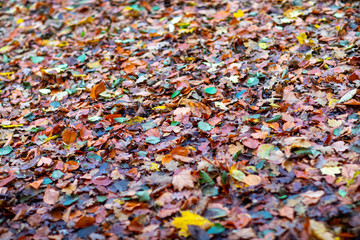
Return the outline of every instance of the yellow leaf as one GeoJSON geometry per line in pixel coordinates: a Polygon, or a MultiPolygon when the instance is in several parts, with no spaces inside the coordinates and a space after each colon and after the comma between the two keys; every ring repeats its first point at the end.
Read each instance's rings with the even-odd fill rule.
{"type": "Polygon", "coordinates": [[[5,76],[9,77],[11,75],[15,73],[16,72],[1,72],[0,74],[1,76],[5,76]]]}
{"type": "Polygon", "coordinates": [[[240,9],[238,11],[233,14],[233,15],[235,18],[239,18],[244,16],[244,12],[240,9]]]}
{"type": "Polygon", "coordinates": [[[264,49],[264,50],[268,48],[266,47],[268,47],[266,43],[260,43],[258,44],[260,48],[264,49]]]}
{"type": "Polygon", "coordinates": [[[298,39],[298,40],[300,44],[304,44],[304,43],[307,38],[307,37],[306,33],[302,33],[298,36],[295,37],[298,39]]]}
{"type": "Polygon", "coordinates": [[[230,176],[236,180],[238,181],[242,181],[245,176],[245,174],[241,171],[237,169],[235,169],[237,168],[233,165],[230,170],[230,176]]]}
{"type": "Polygon", "coordinates": [[[192,33],[195,29],[196,28],[192,28],[188,29],[179,29],[178,32],[179,34],[188,33],[192,33]]]}
{"type": "Polygon", "coordinates": [[[10,50],[10,46],[8,45],[5,46],[0,48],[0,53],[5,53],[9,51],[10,50]]]}
{"type": "Polygon", "coordinates": [[[151,171],[161,171],[159,169],[159,165],[157,163],[153,163],[152,161],[151,165],[152,165],[150,168],[151,171]]]}
{"type": "Polygon", "coordinates": [[[292,8],[294,9],[289,9],[282,14],[288,18],[293,19],[294,19],[298,17],[303,14],[303,12],[302,8],[292,8]]]}
{"type": "Polygon", "coordinates": [[[129,6],[127,6],[123,9],[126,10],[132,10],[133,8],[129,6]]]}
{"type": "Polygon", "coordinates": [[[163,106],[159,106],[153,107],[153,110],[163,110],[167,108],[166,106],[162,105],[163,106]]]}
{"type": "Polygon", "coordinates": [[[57,47],[64,47],[70,44],[66,41],[61,41],[58,45],[57,43],[57,47]]]}
{"type": "Polygon", "coordinates": [[[44,144],[50,141],[51,140],[58,138],[60,135],[53,135],[55,136],[48,137],[43,141],[43,145],[44,144]]]}
{"type": "Polygon", "coordinates": [[[328,103],[329,108],[330,106],[335,105],[336,102],[337,104],[338,100],[336,99],[330,98],[329,102],[328,103]]]}
{"type": "Polygon", "coordinates": [[[181,236],[188,237],[190,234],[188,230],[188,225],[194,225],[198,226],[204,230],[206,230],[213,226],[214,224],[208,220],[199,215],[196,214],[189,211],[181,211],[182,217],[177,217],[172,221],[172,225],[175,227],[180,229],[179,231],[179,235],[181,236]]]}
{"type": "Polygon", "coordinates": [[[87,66],[92,69],[97,69],[102,67],[102,66],[99,62],[99,61],[96,62],[88,63],[87,66]]]}
{"type": "Polygon", "coordinates": [[[14,128],[21,127],[24,125],[22,124],[16,124],[14,125],[1,125],[2,128],[14,128]]]}
{"type": "Polygon", "coordinates": [[[314,27],[318,29],[319,27],[320,29],[320,25],[315,24],[314,27]]]}
{"type": "Polygon", "coordinates": [[[131,126],[132,125],[141,123],[144,119],[143,117],[135,117],[129,120],[124,123],[131,126]]]}
{"type": "Polygon", "coordinates": [[[21,18],[19,18],[16,22],[16,24],[20,24],[21,23],[25,21],[21,18]]]}

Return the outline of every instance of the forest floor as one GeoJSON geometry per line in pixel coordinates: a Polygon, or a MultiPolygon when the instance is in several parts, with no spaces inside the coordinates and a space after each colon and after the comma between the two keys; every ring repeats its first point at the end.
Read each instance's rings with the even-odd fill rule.
{"type": "Polygon", "coordinates": [[[306,240],[359,239],[360,227],[360,66],[360,18],[359,1],[277,1],[273,0],[231,1],[176,1],[167,9],[162,2],[75,0],[19,1],[0,2],[0,239],[93,239],[277,239],[306,240]]]}

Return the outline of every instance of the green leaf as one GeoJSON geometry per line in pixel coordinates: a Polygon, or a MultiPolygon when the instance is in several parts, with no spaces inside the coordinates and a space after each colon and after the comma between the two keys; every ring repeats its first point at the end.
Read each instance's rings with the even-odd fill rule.
{"type": "Polygon", "coordinates": [[[86,56],[87,55],[83,54],[81,55],[76,59],[81,63],[83,63],[85,61],[86,57],[86,56]]]}
{"type": "Polygon", "coordinates": [[[97,202],[104,202],[108,199],[107,198],[106,196],[97,196],[96,199],[97,197],[97,202]]]}
{"type": "Polygon", "coordinates": [[[212,95],[216,93],[217,91],[215,87],[207,87],[209,88],[205,88],[204,92],[208,94],[211,94],[212,95]]]}
{"type": "Polygon", "coordinates": [[[9,145],[6,146],[1,148],[0,149],[0,156],[3,156],[8,154],[12,152],[13,148],[9,145]]]}
{"type": "Polygon", "coordinates": [[[252,77],[248,79],[246,85],[248,87],[255,86],[259,84],[259,79],[256,77],[252,77]]]}
{"type": "Polygon", "coordinates": [[[3,53],[3,63],[8,63],[10,60],[5,53],[4,55],[3,53]]]}
{"type": "Polygon", "coordinates": [[[54,179],[58,179],[60,178],[65,174],[59,170],[54,170],[52,174],[51,173],[51,177],[54,179]]]}
{"type": "Polygon", "coordinates": [[[71,89],[66,89],[66,91],[69,95],[73,95],[73,94],[77,93],[77,89],[75,88],[69,88],[71,89]]]}
{"type": "Polygon", "coordinates": [[[41,56],[31,56],[30,58],[33,63],[36,64],[41,63],[45,58],[41,56]]]}
{"type": "Polygon", "coordinates": [[[28,131],[32,133],[37,133],[37,132],[45,130],[45,128],[41,127],[33,127],[28,131]]]}
{"type": "Polygon", "coordinates": [[[209,124],[205,122],[202,121],[198,123],[198,128],[202,130],[203,131],[210,131],[212,128],[213,127],[209,124]]]}
{"type": "Polygon", "coordinates": [[[136,191],[136,196],[140,198],[138,199],[142,202],[147,202],[151,200],[150,196],[148,192],[149,191],[138,191],[137,193],[136,191]]]}
{"type": "Polygon", "coordinates": [[[128,121],[128,119],[124,117],[120,117],[118,118],[114,118],[114,121],[118,123],[123,123],[127,121],[128,121]]]}
{"type": "Polygon", "coordinates": [[[80,35],[82,37],[86,36],[85,35],[85,31],[82,31],[80,35]]]}
{"type": "Polygon", "coordinates": [[[281,117],[281,115],[276,115],[271,118],[265,121],[268,123],[270,123],[278,121],[281,117]]]}
{"type": "Polygon", "coordinates": [[[221,177],[221,181],[224,186],[227,182],[228,180],[228,173],[226,171],[222,171],[221,177]]]}
{"type": "Polygon", "coordinates": [[[172,99],[179,95],[181,92],[180,90],[176,90],[171,96],[172,99]]]}
{"type": "Polygon", "coordinates": [[[209,235],[210,234],[217,234],[221,233],[225,230],[225,226],[224,228],[220,223],[216,223],[207,231],[209,235]]]}
{"type": "Polygon", "coordinates": [[[338,193],[341,197],[345,197],[347,194],[347,192],[345,190],[341,189],[340,190],[339,188],[338,193]]]}
{"type": "Polygon", "coordinates": [[[159,143],[160,142],[160,138],[152,136],[148,137],[147,137],[145,141],[146,143],[155,144],[159,143]]]}
{"type": "Polygon", "coordinates": [[[199,174],[201,178],[201,182],[209,184],[211,186],[215,185],[215,182],[213,180],[205,171],[201,170],[199,174]]]}
{"type": "Polygon", "coordinates": [[[176,121],[172,121],[171,124],[171,126],[176,126],[180,124],[180,122],[176,121]]]}
{"type": "Polygon", "coordinates": [[[77,201],[79,198],[78,196],[65,195],[64,199],[65,199],[64,203],[63,204],[64,206],[68,206],[77,201]]]}

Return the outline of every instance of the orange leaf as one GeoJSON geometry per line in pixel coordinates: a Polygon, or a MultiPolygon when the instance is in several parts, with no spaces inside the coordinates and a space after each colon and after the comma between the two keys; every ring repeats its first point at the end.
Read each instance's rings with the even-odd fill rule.
{"type": "Polygon", "coordinates": [[[68,145],[76,141],[77,136],[76,132],[72,131],[73,130],[66,129],[63,133],[62,138],[64,142],[68,145]]]}
{"type": "Polygon", "coordinates": [[[105,84],[106,83],[102,82],[101,83],[94,85],[91,90],[90,97],[93,99],[97,99],[99,97],[100,93],[104,92],[106,89],[105,84]]]}
{"type": "Polygon", "coordinates": [[[188,149],[184,147],[179,146],[177,147],[176,147],[173,149],[172,150],[170,153],[171,155],[175,155],[186,156],[189,154],[189,150],[188,149]]]}
{"type": "Polygon", "coordinates": [[[84,228],[94,225],[95,221],[95,218],[91,216],[84,216],[82,217],[76,222],[75,227],[78,228],[84,228]]]}
{"type": "Polygon", "coordinates": [[[38,189],[41,185],[43,181],[41,178],[40,180],[36,181],[33,182],[29,184],[29,185],[35,189],[38,189]]]}
{"type": "Polygon", "coordinates": [[[161,161],[164,166],[165,164],[171,162],[173,159],[171,155],[169,154],[167,155],[165,155],[162,159],[161,161]]]}

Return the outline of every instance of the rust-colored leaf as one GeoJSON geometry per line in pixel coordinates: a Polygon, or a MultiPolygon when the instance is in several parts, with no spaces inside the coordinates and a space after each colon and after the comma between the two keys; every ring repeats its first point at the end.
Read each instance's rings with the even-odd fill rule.
{"type": "Polygon", "coordinates": [[[85,215],[78,219],[79,220],[75,223],[75,227],[78,228],[84,228],[94,225],[95,221],[95,218],[93,216],[85,215]]]}
{"type": "Polygon", "coordinates": [[[98,98],[100,94],[101,93],[105,91],[106,89],[105,83],[104,82],[100,82],[100,83],[93,86],[91,90],[90,97],[94,100],[98,98]]]}
{"type": "Polygon", "coordinates": [[[76,132],[69,129],[65,129],[67,130],[64,130],[62,137],[63,141],[68,145],[76,141],[77,136],[76,132]]]}

